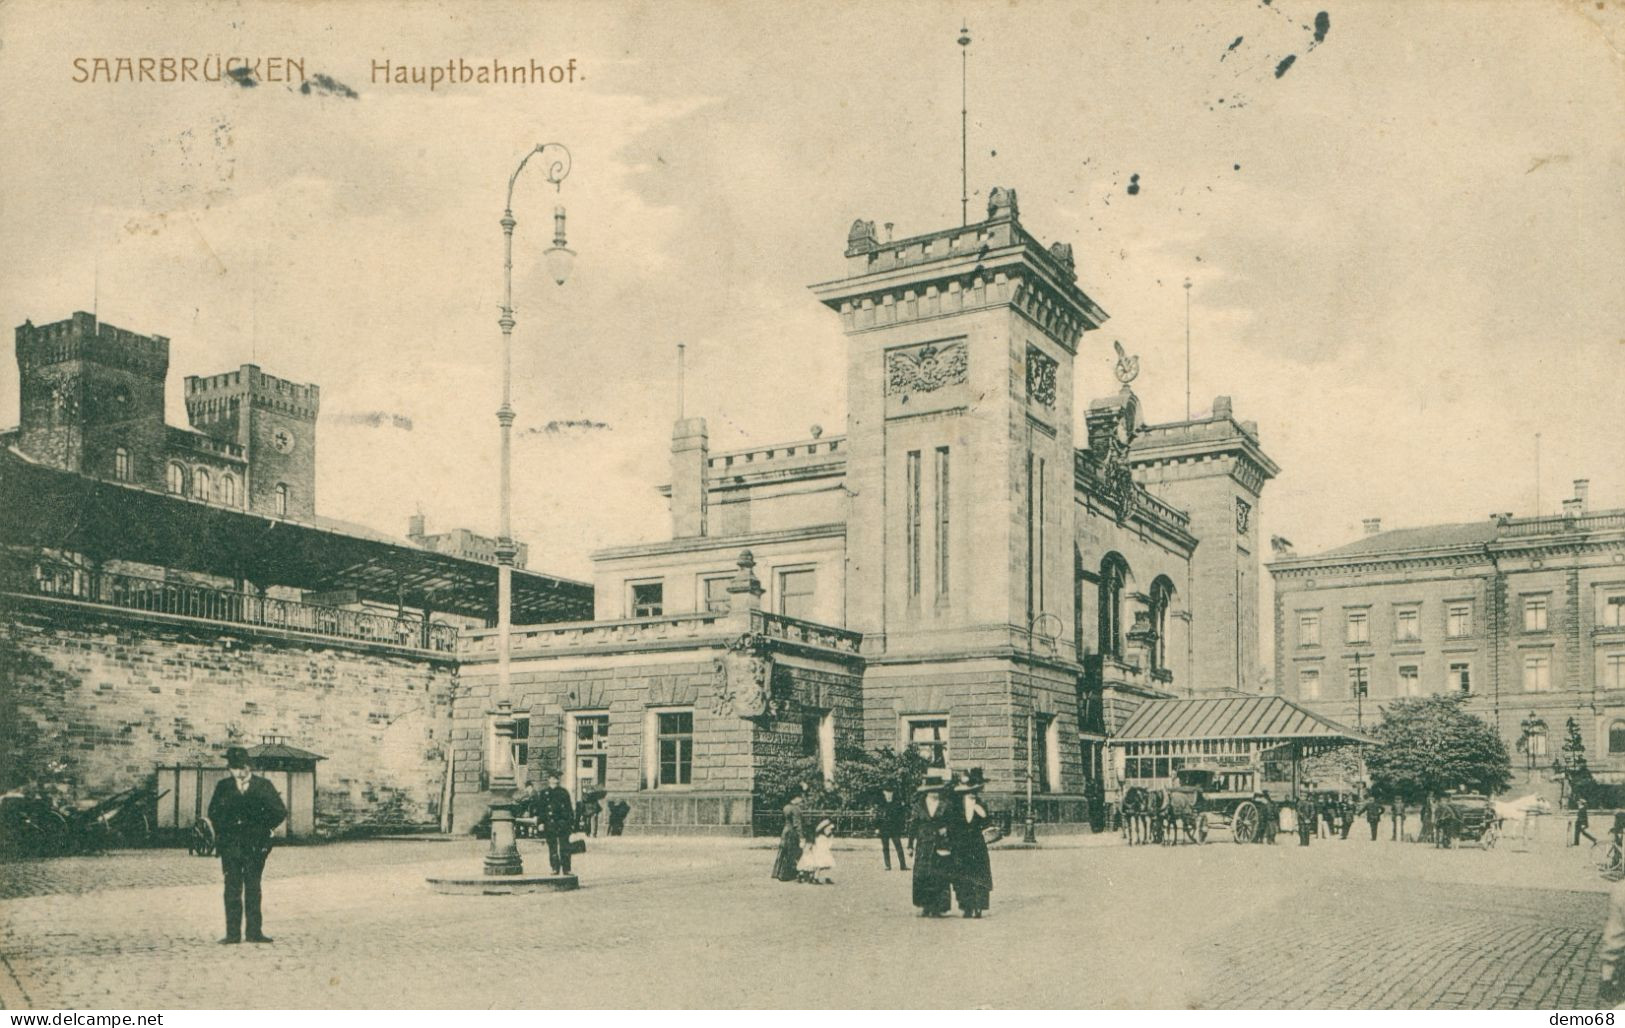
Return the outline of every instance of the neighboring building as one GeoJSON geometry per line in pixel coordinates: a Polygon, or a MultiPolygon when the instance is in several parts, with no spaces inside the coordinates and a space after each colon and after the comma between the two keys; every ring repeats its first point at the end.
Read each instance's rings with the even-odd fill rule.
{"type": "Polygon", "coordinates": [[[522,779],[558,767],[573,787],[600,787],[635,804],[632,825],[747,830],[757,767],[779,755],[814,755],[831,771],[838,748],[914,747],[934,763],[985,768],[997,803],[1014,804],[1031,769],[1041,818],[1078,822],[1114,787],[1104,739],[1143,698],[1255,688],[1258,497],[1277,469],[1259,447],[1257,427],[1234,419],[1227,397],[1196,421],[1148,426],[1131,387],[1138,360],[1120,355],[1117,392],[1076,413],[1074,363],[1080,342],[1107,317],[1079,286],[1070,246],[1041,244],[1021,226],[1014,191],[994,189],[985,221],[882,244],[869,221],[856,221],[846,239],[846,276],[812,287],[846,331],[847,432],[713,454],[704,418],[680,419],[672,432],[671,541],[609,549],[595,555],[595,622],[522,630],[512,644],[510,694],[500,694],[498,642],[491,632],[470,632],[459,705],[459,790],[481,793],[493,762],[505,762],[492,725],[516,712],[524,737],[522,779]]]}
{"type": "MultiPolygon", "coordinates": [[[[409,518],[407,539],[415,545],[427,550],[491,564],[498,563],[496,552],[498,540],[474,533],[464,528],[456,528],[446,532],[427,534],[424,514],[415,514],[409,518]]],[[[528,558],[528,546],[524,543],[515,541],[516,553],[513,566],[518,569],[526,569],[528,558]]]]}
{"type": "Polygon", "coordinates": [[[1340,720],[1372,722],[1394,697],[1465,694],[1472,710],[1496,724],[1518,766],[1549,767],[1563,743],[1567,718],[1577,719],[1591,768],[1625,776],[1625,510],[1588,511],[1588,481],[1579,480],[1560,517],[1495,515],[1481,522],[1382,531],[1380,520],[1367,520],[1364,539],[1312,556],[1281,555],[1268,565],[1275,584],[1275,676],[1279,693],[1340,720]]]}
{"type": "MultiPolygon", "coordinates": [[[[225,745],[274,738],[297,742],[326,758],[310,786],[314,803],[296,807],[297,826],[326,832],[366,825],[435,824],[446,812],[451,703],[458,677],[458,629],[495,623],[499,569],[463,556],[431,552],[371,530],[320,516],[314,510],[317,388],[267,376],[254,367],[185,382],[192,431],[163,424],[168,341],[113,328],[79,312],[65,322],[16,330],[23,423],[0,437],[0,792],[49,777],[83,797],[102,797],[138,784],[161,768],[217,769],[225,745]]],[[[590,585],[518,570],[511,577],[515,621],[533,623],[587,617],[593,608],[590,585]]],[[[170,808],[183,828],[197,812],[170,808]]]]}
{"type": "Polygon", "coordinates": [[[208,377],[187,376],[185,387],[190,430],[165,425],[165,390],[169,361],[169,339],[159,335],[145,336],[101,323],[90,313],[76,312],[69,319],[37,327],[29,321],[15,330],[20,383],[20,424],[12,440],[34,460],[73,472],[142,485],[199,501],[283,518],[314,514],[315,421],[319,410],[319,388],[266,375],[255,364],[208,377]]]}

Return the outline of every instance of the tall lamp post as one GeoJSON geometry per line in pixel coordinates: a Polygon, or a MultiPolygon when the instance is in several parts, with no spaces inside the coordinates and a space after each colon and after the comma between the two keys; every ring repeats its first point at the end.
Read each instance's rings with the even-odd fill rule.
{"type": "Polygon", "coordinates": [[[1351,686],[1357,703],[1357,727],[1363,728],[1363,699],[1367,692],[1367,682],[1365,671],[1361,664],[1361,655],[1357,650],[1354,655],[1354,681],[1351,686]]]}
{"type": "MultiPolygon", "coordinates": [[[[562,143],[541,143],[523,157],[509,179],[505,209],[500,223],[504,233],[504,291],[499,323],[502,333],[502,398],[496,415],[500,428],[500,523],[496,553],[498,564],[498,684],[490,788],[496,799],[491,805],[491,849],[484,861],[487,875],[519,875],[524,871],[515,838],[513,793],[517,788],[510,668],[512,613],[512,572],[517,551],[511,532],[511,431],[516,415],[511,403],[512,356],[511,337],[515,322],[512,295],[513,235],[517,222],[511,209],[515,181],[532,158],[542,155],[548,181],[558,190],[571,168],[571,154],[562,143]]],[[[565,243],[565,208],[556,205],[554,243],[544,254],[549,273],[557,284],[563,285],[573,264],[574,254],[565,243]]]]}

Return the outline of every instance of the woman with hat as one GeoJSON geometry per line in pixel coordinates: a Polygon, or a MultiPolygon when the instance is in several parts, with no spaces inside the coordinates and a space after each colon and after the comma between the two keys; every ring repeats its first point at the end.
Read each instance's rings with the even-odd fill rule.
{"type": "Polygon", "coordinates": [[[940,917],[949,910],[950,902],[951,851],[948,844],[948,819],[950,804],[945,794],[948,784],[945,771],[931,768],[917,790],[911,820],[914,855],[912,886],[912,901],[924,917],[940,917]]]}
{"type": "Polygon", "coordinates": [[[783,809],[783,824],[780,844],[772,871],[772,877],[781,882],[790,882],[799,880],[798,864],[801,856],[804,833],[802,819],[803,794],[801,789],[797,788],[783,809]]]}
{"type": "Polygon", "coordinates": [[[971,768],[954,787],[954,801],[948,817],[948,841],[952,852],[951,877],[953,893],[964,918],[980,918],[990,903],[990,893],[993,886],[989,855],[983,831],[990,823],[987,811],[982,803],[981,792],[985,784],[981,768],[971,768]]]}

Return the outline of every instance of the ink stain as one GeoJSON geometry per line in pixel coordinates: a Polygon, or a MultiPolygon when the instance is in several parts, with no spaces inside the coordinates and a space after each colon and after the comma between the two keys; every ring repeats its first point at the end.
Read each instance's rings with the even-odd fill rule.
{"type": "Polygon", "coordinates": [[[537,435],[559,435],[569,432],[576,432],[607,431],[612,430],[611,426],[606,422],[589,419],[551,420],[538,429],[534,427],[527,429],[528,434],[537,435]]]}
{"type": "Polygon", "coordinates": [[[1315,21],[1313,43],[1316,45],[1323,42],[1329,30],[1329,14],[1325,11],[1321,11],[1316,14],[1315,21]]]}
{"type": "Polygon", "coordinates": [[[1296,60],[1296,55],[1289,54],[1279,62],[1275,69],[1274,74],[1275,78],[1280,79],[1290,68],[1296,60]]]}
{"type": "Polygon", "coordinates": [[[300,86],[299,92],[304,95],[311,95],[316,93],[330,95],[350,99],[359,99],[359,94],[348,86],[325,74],[317,73],[310,79],[303,82],[300,86]]]}
{"type": "Polygon", "coordinates": [[[1241,165],[1238,163],[1233,165],[1233,171],[1237,171],[1241,170],[1241,165]]]}
{"type": "Polygon", "coordinates": [[[1140,191],[1139,179],[1140,175],[1136,173],[1131,175],[1129,183],[1126,190],[1127,194],[1131,196],[1137,195],[1140,191]]]}
{"type": "Polygon", "coordinates": [[[414,426],[411,417],[402,414],[380,411],[340,413],[334,419],[337,423],[364,426],[372,428],[391,427],[411,432],[414,426]]]}
{"type": "Polygon", "coordinates": [[[227,74],[231,79],[244,88],[252,88],[257,87],[259,83],[254,78],[252,69],[244,65],[238,65],[227,69],[227,74]]]}
{"type": "Polygon", "coordinates": [[[1221,55],[1220,61],[1223,62],[1230,53],[1235,51],[1243,41],[1244,36],[1237,36],[1231,44],[1227,48],[1225,54],[1221,55]]]}

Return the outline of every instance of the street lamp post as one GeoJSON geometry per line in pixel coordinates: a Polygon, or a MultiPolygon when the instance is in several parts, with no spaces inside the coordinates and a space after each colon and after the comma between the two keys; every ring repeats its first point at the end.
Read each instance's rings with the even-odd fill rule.
{"type": "MultiPolygon", "coordinates": [[[[512,356],[511,339],[515,321],[512,295],[513,233],[517,223],[512,211],[514,183],[532,157],[543,154],[547,179],[558,190],[571,168],[571,153],[562,143],[541,143],[524,156],[509,179],[506,204],[500,223],[504,233],[504,294],[498,322],[502,332],[502,397],[496,415],[500,428],[500,519],[496,554],[498,565],[498,685],[490,789],[496,795],[491,807],[491,849],[484,861],[487,875],[520,875],[523,871],[513,824],[513,793],[518,787],[513,750],[514,727],[510,670],[512,614],[512,572],[517,551],[511,528],[511,431],[516,415],[511,403],[512,356]]],[[[554,245],[544,253],[548,269],[557,284],[562,285],[569,273],[575,254],[566,247],[564,207],[556,206],[554,245]]]]}
{"type": "Polygon", "coordinates": [[[1367,691],[1367,683],[1361,663],[1361,655],[1357,650],[1354,655],[1354,669],[1355,673],[1353,687],[1354,697],[1357,703],[1357,727],[1363,728],[1363,699],[1367,691]]]}

